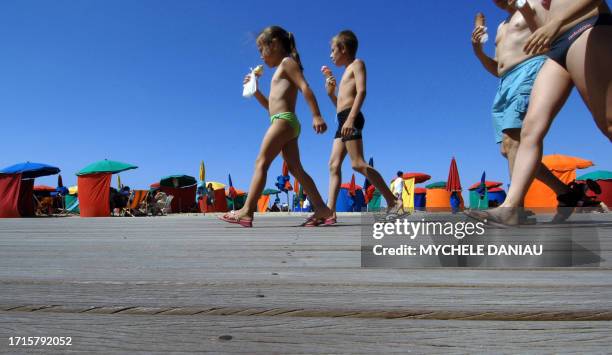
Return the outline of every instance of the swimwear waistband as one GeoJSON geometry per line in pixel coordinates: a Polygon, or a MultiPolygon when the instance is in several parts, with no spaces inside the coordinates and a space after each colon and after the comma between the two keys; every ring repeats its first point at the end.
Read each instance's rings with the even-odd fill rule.
{"type": "Polygon", "coordinates": [[[510,76],[514,72],[521,69],[523,67],[532,63],[536,61],[545,60],[547,56],[543,55],[537,55],[521,62],[516,65],[509,70],[500,77],[500,81],[510,76]]]}

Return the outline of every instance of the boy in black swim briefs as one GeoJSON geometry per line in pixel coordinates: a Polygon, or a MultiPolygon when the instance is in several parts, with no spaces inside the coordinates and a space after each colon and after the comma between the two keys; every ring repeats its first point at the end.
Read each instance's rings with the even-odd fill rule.
{"type": "Polygon", "coordinates": [[[364,175],[371,182],[373,186],[381,192],[387,203],[389,214],[397,214],[403,212],[402,202],[397,200],[379,173],[364,160],[362,136],[365,121],[361,108],[365,99],[366,85],[366,71],[364,61],[356,58],[358,43],[357,37],[352,31],[346,30],[333,37],[331,44],[331,59],[334,65],[345,67],[336,97],[336,79],[327,67],[322,68],[323,73],[326,77],[326,86],[327,92],[332,102],[337,108],[337,116],[338,126],[335,136],[329,163],[330,171],[330,180],[328,206],[334,213],[333,223],[335,220],[336,203],[341,183],[341,165],[348,152],[354,170],[364,175]]]}

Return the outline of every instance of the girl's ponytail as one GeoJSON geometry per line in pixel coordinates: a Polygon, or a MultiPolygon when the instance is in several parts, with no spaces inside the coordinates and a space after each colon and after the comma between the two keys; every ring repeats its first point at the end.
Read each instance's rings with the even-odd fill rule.
{"type": "Polygon", "coordinates": [[[294,34],[290,32],[288,32],[289,49],[289,53],[292,58],[297,62],[301,70],[303,71],[303,67],[300,58],[299,54],[296,47],[294,34]]]}

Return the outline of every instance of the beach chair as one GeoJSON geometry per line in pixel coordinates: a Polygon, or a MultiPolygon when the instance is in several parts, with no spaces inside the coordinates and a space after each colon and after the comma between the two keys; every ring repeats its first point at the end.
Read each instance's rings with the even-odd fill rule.
{"type": "Polygon", "coordinates": [[[162,215],[167,215],[167,214],[172,212],[171,205],[171,203],[174,197],[173,195],[167,195],[162,207],[161,208],[160,210],[162,215]]]}
{"type": "Polygon", "coordinates": [[[132,190],[129,199],[128,204],[122,211],[122,216],[131,216],[133,217],[138,216],[147,215],[147,201],[149,190],[132,190]]]}

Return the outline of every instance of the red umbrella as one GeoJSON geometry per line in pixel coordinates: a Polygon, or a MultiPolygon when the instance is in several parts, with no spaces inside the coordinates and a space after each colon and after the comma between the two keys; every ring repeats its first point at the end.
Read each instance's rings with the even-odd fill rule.
{"type": "Polygon", "coordinates": [[[353,173],[349,187],[349,195],[354,196],[356,195],[356,187],[355,180],[355,176],[353,173]]]}
{"type": "Polygon", "coordinates": [[[447,191],[461,191],[461,186],[460,179],[459,175],[455,158],[453,157],[451,162],[446,188],[447,191]]]}
{"type": "Polygon", "coordinates": [[[287,161],[283,161],[282,174],[284,176],[289,176],[289,171],[288,166],[286,162],[287,161]]]}
{"type": "Polygon", "coordinates": [[[374,193],[376,189],[372,184],[365,189],[365,196],[364,196],[366,203],[369,203],[372,199],[374,197],[374,193]]]}
{"type": "Polygon", "coordinates": [[[33,187],[34,192],[35,191],[39,191],[52,192],[56,191],[56,188],[54,187],[49,186],[45,185],[37,185],[33,187]]]}

